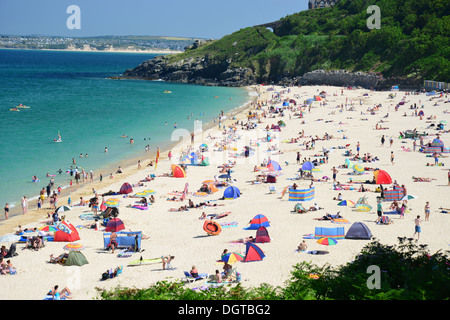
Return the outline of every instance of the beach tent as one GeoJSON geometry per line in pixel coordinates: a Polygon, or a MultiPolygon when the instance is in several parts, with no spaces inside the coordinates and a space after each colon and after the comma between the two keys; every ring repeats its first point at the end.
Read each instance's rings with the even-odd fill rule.
{"type": "Polygon", "coordinates": [[[265,255],[261,249],[258,246],[251,242],[246,242],[246,255],[244,261],[245,262],[258,261],[262,261],[265,256],[265,255]]]}
{"type": "Polygon", "coordinates": [[[171,165],[172,173],[173,177],[179,178],[183,178],[186,177],[186,173],[184,169],[180,166],[176,165],[171,165]]]}
{"type": "Polygon", "coordinates": [[[278,124],[281,128],[281,126],[286,126],[286,124],[283,120],[279,120],[278,123],[278,124]]]}
{"type": "Polygon", "coordinates": [[[116,232],[125,229],[124,223],[118,218],[113,218],[107,222],[105,230],[107,232],[116,232]]]}
{"type": "Polygon", "coordinates": [[[442,147],[444,146],[444,142],[443,144],[442,140],[436,138],[436,139],[433,140],[431,144],[432,147],[442,147]]]}
{"type": "Polygon", "coordinates": [[[125,182],[121,187],[119,193],[122,194],[128,194],[132,192],[133,192],[132,186],[129,183],[125,182]]]}
{"type": "Polygon", "coordinates": [[[261,214],[257,214],[250,222],[250,226],[243,229],[248,230],[257,230],[262,226],[268,228],[266,227],[270,227],[270,224],[266,216],[265,216],[261,214]]]}
{"type": "Polygon", "coordinates": [[[390,176],[386,171],[382,170],[375,170],[374,172],[374,176],[376,184],[392,184],[392,180],[390,176]]]}
{"type": "Polygon", "coordinates": [[[262,226],[260,227],[259,227],[256,233],[255,239],[255,243],[266,243],[270,242],[270,237],[268,233],[267,228],[263,226],[262,226]]]}
{"type": "Polygon", "coordinates": [[[240,191],[237,187],[233,186],[230,186],[226,188],[223,195],[224,199],[228,200],[235,199],[239,197],[240,197],[240,191]]]}
{"type": "Polygon", "coordinates": [[[308,161],[304,163],[303,162],[301,169],[304,171],[312,171],[315,167],[313,163],[309,161],[308,161]]]}
{"type": "Polygon", "coordinates": [[[209,158],[205,157],[202,159],[202,163],[201,161],[200,166],[208,166],[210,165],[209,158]]]}
{"type": "Polygon", "coordinates": [[[70,251],[66,260],[64,263],[64,266],[81,266],[85,264],[88,264],[88,262],[86,258],[81,251],[70,251]]]}
{"type": "Polygon", "coordinates": [[[335,227],[331,228],[321,227],[315,227],[315,236],[314,234],[315,239],[319,239],[321,238],[328,237],[336,239],[344,239],[345,237],[345,232],[344,227],[335,227]]]}
{"type": "Polygon", "coordinates": [[[268,163],[267,168],[270,171],[278,171],[282,170],[282,169],[279,163],[275,161],[272,160],[268,163]]]}
{"type": "Polygon", "coordinates": [[[78,232],[76,228],[71,224],[64,221],[60,221],[56,226],[59,230],[55,232],[53,241],[58,242],[73,242],[81,239],[78,232]]]}
{"type": "Polygon", "coordinates": [[[312,188],[300,190],[296,189],[289,189],[289,201],[309,201],[314,199],[315,193],[315,187],[312,187],[312,188]]]}
{"type": "Polygon", "coordinates": [[[360,222],[354,222],[347,232],[346,236],[345,234],[345,239],[355,239],[370,240],[372,236],[371,232],[367,226],[364,223],[360,222]]]}

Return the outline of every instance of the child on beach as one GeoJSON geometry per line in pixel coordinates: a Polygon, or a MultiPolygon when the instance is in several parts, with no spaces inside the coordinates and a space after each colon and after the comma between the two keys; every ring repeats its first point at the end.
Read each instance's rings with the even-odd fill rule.
{"type": "Polygon", "coordinates": [[[430,210],[430,206],[428,201],[427,200],[425,207],[424,206],[425,214],[425,221],[429,221],[430,210]]]}
{"type": "Polygon", "coordinates": [[[421,221],[420,216],[419,214],[415,220],[414,219],[415,223],[415,232],[413,236],[413,240],[416,234],[417,234],[417,238],[416,241],[418,241],[420,236],[421,230],[421,225],[420,227],[421,221]]]}

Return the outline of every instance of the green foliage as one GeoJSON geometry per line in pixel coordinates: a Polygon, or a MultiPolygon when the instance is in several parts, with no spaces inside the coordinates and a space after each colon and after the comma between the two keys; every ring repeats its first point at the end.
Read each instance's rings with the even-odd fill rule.
{"type": "Polygon", "coordinates": [[[429,79],[450,82],[449,63],[450,59],[448,30],[450,30],[450,1],[440,0],[343,0],[333,7],[304,11],[283,17],[274,34],[262,27],[251,27],[243,29],[194,50],[169,57],[174,61],[194,57],[208,56],[210,60],[216,62],[231,61],[229,67],[248,67],[253,70],[259,82],[267,82],[279,80],[282,76],[298,76],[317,68],[330,69],[345,69],[351,71],[380,71],[385,76],[413,76],[419,79],[429,79]],[[381,16],[381,29],[368,30],[367,20],[371,14],[366,11],[369,5],[379,5],[381,16]]]}
{"type": "Polygon", "coordinates": [[[365,246],[352,262],[334,268],[329,265],[319,267],[305,262],[300,263],[294,266],[290,278],[283,287],[274,287],[264,283],[257,287],[244,288],[239,284],[235,286],[227,286],[202,290],[193,290],[185,286],[181,281],[173,282],[162,281],[146,289],[117,288],[111,291],[100,291],[100,299],[111,300],[448,300],[450,284],[450,263],[447,255],[440,252],[431,255],[428,251],[426,245],[418,245],[410,239],[399,238],[399,246],[382,245],[375,240],[365,246]],[[381,271],[380,289],[370,289],[367,284],[370,275],[367,271],[369,266],[378,266],[381,271]],[[310,277],[317,274],[318,278],[310,277]]]}

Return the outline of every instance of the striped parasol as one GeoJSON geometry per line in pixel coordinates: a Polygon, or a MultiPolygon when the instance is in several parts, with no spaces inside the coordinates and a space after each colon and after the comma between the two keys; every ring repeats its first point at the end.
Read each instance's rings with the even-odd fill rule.
{"type": "Polygon", "coordinates": [[[346,219],[340,218],[336,218],[338,219],[334,219],[330,222],[334,223],[339,224],[349,224],[350,222],[346,219]]]}
{"type": "Polygon", "coordinates": [[[106,200],[104,204],[108,207],[119,207],[120,200],[116,198],[112,198],[107,200],[106,200]]]}
{"type": "Polygon", "coordinates": [[[232,253],[228,253],[222,256],[221,259],[222,261],[230,263],[234,263],[239,261],[243,261],[244,260],[244,256],[236,252],[230,252],[232,253]]]}
{"type": "Polygon", "coordinates": [[[354,171],[357,173],[363,173],[364,171],[364,167],[359,164],[355,164],[353,167],[354,171]]]}
{"type": "Polygon", "coordinates": [[[322,245],[331,246],[331,245],[335,245],[337,244],[337,240],[333,238],[328,237],[325,237],[318,239],[316,242],[322,245]]]}
{"type": "Polygon", "coordinates": [[[62,247],[66,250],[71,251],[79,251],[84,250],[85,246],[79,243],[70,243],[62,247]]]}
{"type": "Polygon", "coordinates": [[[37,229],[39,230],[49,232],[55,232],[60,230],[56,227],[52,225],[48,225],[40,228],[37,229]]]}
{"type": "Polygon", "coordinates": [[[339,206],[352,206],[356,204],[352,201],[348,200],[344,200],[338,203],[339,206]]]}

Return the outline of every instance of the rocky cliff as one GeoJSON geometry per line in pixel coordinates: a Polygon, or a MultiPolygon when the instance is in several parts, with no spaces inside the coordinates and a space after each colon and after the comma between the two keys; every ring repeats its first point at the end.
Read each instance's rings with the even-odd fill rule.
{"type": "MultiPolygon", "coordinates": [[[[229,68],[230,64],[226,61],[212,63],[207,56],[200,58],[190,58],[171,63],[166,56],[158,56],[151,60],[145,61],[135,68],[126,70],[121,78],[129,79],[162,80],[172,82],[177,82],[197,84],[213,86],[220,86],[239,87],[258,84],[259,82],[253,71],[249,68],[229,68]]],[[[321,70],[315,70],[304,74],[300,76],[284,77],[270,83],[272,84],[289,86],[298,85],[317,85],[348,86],[379,89],[388,89],[393,85],[399,85],[404,88],[413,89],[420,88],[421,84],[417,79],[393,78],[384,79],[381,75],[372,73],[358,72],[349,72],[345,70],[333,70],[329,71],[321,70]]]]}

